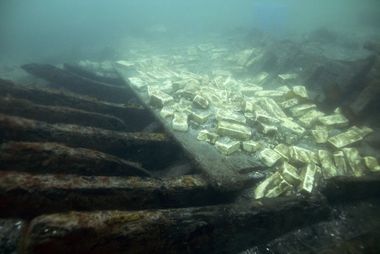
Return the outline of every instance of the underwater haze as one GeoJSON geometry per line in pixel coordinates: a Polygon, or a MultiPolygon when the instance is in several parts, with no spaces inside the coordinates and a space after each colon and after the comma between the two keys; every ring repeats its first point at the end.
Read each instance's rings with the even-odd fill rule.
{"type": "Polygon", "coordinates": [[[15,63],[32,61],[55,62],[95,57],[114,57],[119,48],[128,47],[123,43],[125,38],[133,36],[151,41],[158,40],[172,42],[177,39],[190,40],[215,33],[237,33],[257,28],[276,37],[285,37],[303,34],[323,27],[343,32],[349,36],[360,37],[374,37],[379,34],[380,14],[380,1],[374,0],[276,0],[195,0],[191,1],[179,0],[63,0],[35,0],[31,1],[13,0],[1,0],[0,5],[0,62],[15,63]]]}
{"type": "Polygon", "coordinates": [[[0,253],[65,253],[65,248],[77,253],[224,253],[239,254],[292,253],[380,253],[380,0],[0,0],[0,253]],[[13,252],[3,250],[14,236],[13,252]],[[357,252],[349,250],[352,244],[357,252]]]}

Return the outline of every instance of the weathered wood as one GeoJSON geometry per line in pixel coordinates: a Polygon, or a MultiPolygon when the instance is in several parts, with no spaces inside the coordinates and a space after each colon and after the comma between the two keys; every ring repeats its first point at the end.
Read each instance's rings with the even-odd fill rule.
{"type": "Polygon", "coordinates": [[[346,103],[348,107],[352,112],[352,113],[358,121],[364,122],[371,125],[377,126],[379,122],[379,116],[378,111],[380,104],[378,98],[380,94],[380,54],[376,58],[376,59],[374,64],[366,77],[366,80],[362,82],[361,86],[362,90],[353,91],[351,98],[348,99],[346,103]]]}
{"type": "MultiPolygon", "coordinates": [[[[286,254],[293,253],[291,254],[320,253],[329,253],[333,254],[337,253],[378,254],[380,251],[380,228],[374,229],[375,230],[348,237],[343,234],[339,235],[340,240],[330,240],[337,238],[336,235],[337,230],[334,228],[327,229],[323,228],[308,227],[310,232],[309,234],[301,235],[304,231],[298,230],[296,232],[301,231],[299,235],[295,234],[290,235],[289,238],[283,239],[276,239],[276,241],[267,245],[259,246],[240,253],[241,254],[266,254],[271,253],[282,254],[286,254]],[[326,230],[326,235],[321,240],[315,234],[314,230],[326,230]]],[[[347,228],[346,231],[350,232],[358,224],[350,226],[353,228],[347,228]]],[[[363,220],[359,223],[363,224],[363,220]]],[[[338,222],[334,221],[335,225],[338,222]]]]}
{"type": "Polygon", "coordinates": [[[322,187],[321,192],[326,196],[329,201],[334,202],[351,202],[356,200],[365,199],[373,197],[380,197],[380,174],[367,175],[369,176],[356,177],[340,176],[329,179],[325,182],[325,186],[322,187]]]}
{"type": "Polygon", "coordinates": [[[50,82],[53,87],[63,88],[69,91],[93,97],[99,99],[116,103],[127,103],[132,96],[129,90],[125,85],[125,87],[115,86],[95,81],[79,76],[56,67],[51,65],[45,64],[39,64],[33,63],[31,64],[22,65],[22,68],[29,73],[38,77],[46,80],[50,82]]]}
{"type": "Polygon", "coordinates": [[[127,105],[117,104],[96,100],[92,98],[78,95],[68,92],[38,87],[33,87],[16,85],[10,81],[0,79],[0,94],[14,97],[16,98],[28,100],[34,103],[51,106],[57,106],[75,108],[81,110],[114,116],[123,120],[127,125],[129,131],[136,131],[143,128],[153,121],[152,116],[143,107],[136,105],[127,105]]]}
{"type": "Polygon", "coordinates": [[[181,155],[181,151],[178,148],[165,134],[155,133],[127,133],[67,124],[48,124],[48,123],[0,114],[0,141],[21,141],[44,142],[53,142],[62,143],[72,147],[80,147],[93,149],[117,156],[128,160],[140,162],[145,169],[160,169],[166,167],[171,162],[181,155]]]}
{"type": "Polygon", "coordinates": [[[226,196],[217,195],[206,181],[197,175],[190,175],[173,178],[161,179],[130,177],[85,176],[67,175],[33,175],[25,173],[1,171],[0,176],[0,216],[9,216],[32,217],[40,214],[56,212],[64,212],[73,210],[86,211],[115,209],[120,210],[129,210],[159,208],[168,208],[209,205],[227,201],[226,196]]]}
{"type": "Polygon", "coordinates": [[[19,250],[19,245],[22,238],[22,235],[25,228],[25,221],[18,219],[0,219],[0,253],[5,254],[17,254],[19,250]]]}
{"type": "Polygon", "coordinates": [[[271,241],[252,248],[239,254],[263,254],[274,253],[279,254],[332,253],[371,253],[375,254],[380,253],[380,222],[379,218],[380,210],[380,199],[373,199],[363,201],[341,204],[334,204],[334,212],[329,220],[297,229],[271,241]]]}
{"type": "Polygon", "coordinates": [[[368,105],[373,101],[375,101],[380,93],[380,81],[376,79],[376,81],[370,83],[357,95],[355,99],[349,106],[353,113],[360,118],[363,118],[370,113],[375,113],[373,112],[366,112],[365,110],[368,105]]]}
{"type": "Polygon", "coordinates": [[[66,107],[48,106],[36,104],[27,100],[12,98],[14,97],[4,97],[0,96],[0,113],[12,115],[43,121],[50,123],[61,123],[83,125],[83,126],[94,127],[112,130],[125,130],[128,128],[122,120],[114,116],[110,116],[102,114],[75,109],[66,107]]]}
{"type": "MultiPolygon", "coordinates": [[[[90,71],[79,65],[65,63],[64,65],[64,69],[72,73],[82,77],[101,82],[119,86],[125,86],[125,82],[121,79],[119,77],[117,78],[112,77],[102,76],[90,71]]],[[[115,71],[115,75],[119,75],[116,73],[115,71]]]]}
{"type": "Polygon", "coordinates": [[[37,217],[32,221],[27,233],[27,240],[24,253],[73,253],[90,253],[94,254],[101,253],[235,253],[255,244],[269,240],[293,229],[325,219],[329,214],[329,210],[324,202],[319,198],[304,199],[299,197],[292,199],[279,199],[251,203],[244,205],[232,205],[164,210],[153,210],[131,212],[109,211],[87,213],[73,212],[66,214],[55,214],[37,217]]]}
{"type": "Polygon", "coordinates": [[[65,174],[71,174],[93,176],[93,175],[114,176],[150,176],[151,174],[137,163],[124,160],[114,156],[93,150],[81,148],[72,148],[61,144],[53,143],[12,142],[0,144],[0,170],[11,170],[35,173],[65,174]]]}
{"type": "MultiPolygon", "coordinates": [[[[344,105],[348,102],[352,101],[351,98],[356,96],[363,88],[362,85],[364,82],[366,76],[374,62],[373,58],[371,57],[354,61],[344,61],[332,60],[324,57],[316,61],[310,61],[305,68],[303,75],[305,84],[308,84],[313,91],[318,91],[322,89],[325,101],[319,101],[321,102],[320,106],[324,107],[333,108],[344,105]]],[[[293,60],[297,63],[296,59],[293,60]]]]}

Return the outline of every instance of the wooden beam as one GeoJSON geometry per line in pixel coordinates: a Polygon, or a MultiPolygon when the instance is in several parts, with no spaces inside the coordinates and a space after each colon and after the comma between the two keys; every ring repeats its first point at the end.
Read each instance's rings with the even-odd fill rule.
{"type": "Polygon", "coordinates": [[[102,76],[90,71],[79,65],[75,64],[71,64],[65,63],[64,65],[64,69],[76,75],[86,78],[96,81],[119,86],[125,86],[125,82],[120,78],[116,72],[114,73],[116,77],[114,77],[102,76]]]}
{"type": "Polygon", "coordinates": [[[72,147],[79,147],[92,149],[117,156],[128,160],[140,162],[145,169],[152,170],[162,169],[167,166],[174,160],[182,155],[180,148],[164,134],[157,133],[123,132],[118,132],[95,128],[64,124],[49,124],[44,122],[32,120],[0,114],[0,141],[20,141],[43,142],[51,142],[62,143],[72,147]]]}
{"type": "Polygon", "coordinates": [[[33,63],[31,64],[26,64],[21,66],[24,70],[31,74],[35,76],[46,80],[50,82],[52,86],[58,88],[62,88],[72,92],[84,95],[93,97],[98,99],[116,103],[126,103],[133,97],[127,86],[123,87],[110,85],[85,78],[66,71],[49,64],[41,64],[33,63]]]}
{"type": "Polygon", "coordinates": [[[103,253],[186,253],[236,253],[256,244],[272,239],[284,233],[302,226],[318,222],[328,217],[330,212],[323,200],[319,197],[307,199],[299,197],[291,199],[277,199],[237,205],[229,205],[161,210],[131,211],[109,211],[85,213],[81,212],[74,212],[63,214],[44,215],[36,218],[32,221],[26,235],[27,239],[24,252],[29,254],[36,253],[69,253],[73,254],[82,253],[90,253],[94,254],[103,253]]]}
{"type": "Polygon", "coordinates": [[[110,209],[121,210],[128,210],[160,208],[168,208],[209,205],[228,201],[227,197],[217,194],[204,179],[196,175],[190,175],[173,178],[162,179],[131,177],[85,176],[48,174],[44,175],[33,175],[27,173],[0,171],[0,216],[15,216],[31,218],[37,215],[56,212],[65,212],[73,210],[84,211],[106,210],[110,209]]]}
{"type": "Polygon", "coordinates": [[[83,148],[72,148],[61,144],[53,143],[23,142],[8,142],[0,145],[0,170],[10,170],[34,173],[67,174],[71,174],[91,176],[97,175],[110,176],[150,176],[151,174],[137,163],[124,160],[114,156],[97,151],[83,148]]]}
{"type": "Polygon", "coordinates": [[[352,202],[358,200],[380,197],[380,173],[374,173],[366,176],[357,177],[347,176],[340,176],[332,178],[327,180],[324,185],[321,189],[321,192],[326,196],[329,201],[333,203],[340,202],[352,202]]]}
{"type": "Polygon", "coordinates": [[[0,95],[9,96],[20,99],[28,100],[34,103],[48,106],[69,107],[89,112],[93,112],[117,117],[123,120],[127,125],[127,131],[135,131],[140,130],[153,121],[152,115],[141,106],[129,104],[128,105],[122,104],[117,104],[106,102],[60,90],[56,90],[39,87],[34,87],[17,85],[10,81],[0,79],[0,95]]]}
{"type": "Polygon", "coordinates": [[[0,112],[6,114],[18,116],[36,120],[44,121],[48,123],[59,123],[83,125],[83,126],[94,127],[112,130],[127,130],[126,124],[120,119],[114,116],[110,116],[103,114],[85,111],[77,109],[66,107],[48,106],[36,104],[27,100],[12,98],[14,97],[4,97],[0,96],[0,112]]]}

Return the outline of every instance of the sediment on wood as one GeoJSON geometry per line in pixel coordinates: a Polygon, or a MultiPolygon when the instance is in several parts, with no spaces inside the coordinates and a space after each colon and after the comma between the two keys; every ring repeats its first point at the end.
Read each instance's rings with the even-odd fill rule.
{"type": "Polygon", "coordinates": [[[6,96],[10,96],[15,98],[28,100],[34,103],[50,106],[68,107],[86,111],[99,113],[117,117],[123,120],[127,125],[128,131],[140,130],[151,122],[153,121],[152,116],[142,106],[131,104],[118,104],[97,100],[93,98],[82,96],[72,93],[60,90],[50,89],[39,87],[34,87],[17,85],[10,81],[0,79],[0,94],[6,96]]]}
{"type": "Polygon", "coordinates": [[[70,72],[79,76],[93,80],[100,82],[106,83],[119,86],[125,86],[125,84],[123,80],[119,78],[118,74],[115,71],[115,77],[111,77],[100,75],[85,69],[85,68],[79,65],[65,63],[64,65],[64,69],[70,72]]]}
{"type": "Polygon", "coordinates": [[[380,173],[375,173],[370,175],[358,177],[342,176],[335,177],[327,180],[321,190],[322,193],[326,196],[328,200],[334,203],[339,202],[351,202],[356,200],[380,197],[380,173]]]}
{"type": "Polygon", "coordinates": [[[182,154],[177,145],[164,134],[158,133],[122,132],[111,131],[102,129],[65,124],[49,124],[44,122],[32,120],[0,114],[0,142],[11,141],[48,142],[62,143],[72,147],[79,147],[92,149],[117,156],[127,160],[136,161],[141,162],[142,166],[149,170],[161,169],[167,166],[182,154]]]}
{"type": "Polygon", "coordinates": [[[150,176],[151,174],[140,166],[139,163],[124,160],[114,156],[97,151],[83,148],[72,148],[61,144],[55,143],[21,142],[8,142],[0,145],[0,170],[11,170],[24,172],[37,173],[64,174],[71,174],[91,176],[97,175],[110,176],[150,176]]]}
{"type": "Polygon", "coordinates": [[[35,76],[46,80],[51,82],[51,86],[57,88],[62,88],[69,91],[107,101],[117,103],[127,103],[132,97],[129,87],[125,86],[126,87],[115,86],[108,84],[99,82],[82,77],[48,64],[39,64],[34,63],[22,65],[22,68],[29,73],[35,76]]]}
{"type": "Polygon", "coordinates": [[[272,239],[284,233],[302,226],[318,222],[328,217],[330,212],[325,203],[320,197],[306,199],[302,198],[284,199],[276,199],[265,202],[252,202],[246,205],[228,205],[162,210],[131,211],[127,212],[109,211],[86,213],[74,212],[63,214],[44,215],[36,218],[32,221],[27,233],[27,241],[25,247],[26,253],[88,253],[204,253],[236,253],[256,244],[272,239]]]}
{"type": "Polygon", "coordinates": [[[0,215],[4,217],[11,216],[16,216],[28,218],[41,214],[72,211],[72,210],[85,211],[108,210],[136,210],[198,206],[218,204],[230,201],[231,196],[222,196],[215,192],[204,179],[197,175],[190,175],[172,178],[157,179],[151,178],[129,177],[85,176],[48,174],[44,175],[34,175],[26,173],[4,171],[0,173],[0,215]]]}
{"type": "Polygon", "coordinates": [[[10,97],[0,97],[0,112],[6,114],[12,115],[43,121],[50,123],[59,123],[74,124],[102,128],[112,130],[126,130],[127,128],[126,124],[120,119],[114,116],[110,116],[102,114],[80,110],[67,107],[48,106],[36,104],[29,101],[10,97]]]}

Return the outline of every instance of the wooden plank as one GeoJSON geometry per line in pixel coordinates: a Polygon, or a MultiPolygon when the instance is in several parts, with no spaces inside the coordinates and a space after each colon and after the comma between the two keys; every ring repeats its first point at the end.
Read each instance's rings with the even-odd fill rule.
{"type": "Polygon", "coordinates": [[[92,72],[81,66],[76,64],[71,64],[65,63],[64,65],[64,69],[72,73],[82,77],[101,82],[119,86],[125,86],[125,84],[121,78],[115,73],[116,77],[112,77],[102,76],[96,73],[92,72]]]}
{"type": "Polygon", "coordinates": [[[6,114],[12,115],[43,121],[50,123],[59,123],[83,125],[84,126],[101,128],[111,130],[116,130],[123,131],[127,130],[126,124],[120,119],[116,117],[98,113],[85,111],[77,109],[66,107],[49,106],[36,104],[30,101],[11,97],[4,97],[0,96],[0,112],[6,114]]]}
{"type": "Polygon", "coordinates": [[[87,97],[64,91],[39,87],[34,87],[17,85],[10,81],[0,79],[0,94],[6,96],[10,96],[15,98],[27,100],[37,104],[49,106],[68,107],[86,111],[109,115],[117,117],[123,120],[127,125],[127,131],[135,131],[140,130],[152,122],[153,119],[149,112],[141,106],[132,104],[118,104],[97,100],[93,98],[87,97]]]}
{"type": "Polygon", "coordinates": [[[115,211],[108,211],[88,213],[76,212],[61,214],[44,215],[36,218],[32,221],[26,235],[25,250],[26,254],[63,253],[69,253],[73,254],[86,253],[98,254],[103,253],[142,253],[237,253],[253,245],[267,241],[291,230],[326,219],[330,211],[325,203],[319,198],[304,199],[300,197],[289,199],[276,199],[275,202],[269,201],[252,202],[245,205],[226,205],[160,210],[132,211],[127,212],[115,211]]]}
{"type": "Polygon", "coordinates": [[[358,177],[344,176],[338,176],[327,180],[324,185],[321,189],[321,192],[325,195],[327,199],[333,203],[342,202],[352,202],[356,200],[361,200],[371,198],[376,198],[380,197],[380,173],[375,173],[365,176],[358,177]]]}
{"type": "Polygon", "coordinates": [[[159,179],[134,177],[92,176],[63,175],[59,174],[33,175],[27,173],[0,171],[0,216],[17,216],[29,218],[40,214],[58,212],[65,212],[73,210],[85,211],[106,210],[128,210],[162,208],[169,208],[210,205],[229,201],[226,196],[218,195],[202,177],[195,175],[190,175],[172,178],[159,179]]]}
{"type": "Polygon", "coordinates": [[[143,167],[149,170],[158,170],[166,167],[174,160],[182,155],[177,145],[164,134],[160,133],[122,132],[113,131],[90,127],[85,127],[77,125],[61,124],[49,124],[45,122],[32,120],[0,114],[0,141],[54,142],[66,144],[71,147],[79,147],[92,149],[117,156],[125,159],[141,163],[143,167]]]}
{"type": "MultiPolygon", "coordinates": [[[[199,167],[202,171],[216,187],[228,190],[232,189],[241,190],[257,182],[257,180],[243,174],[240,174],[241,169],[249,167],[256,167],[257,165],[251,156],[242,153],[229,156],[224,156],[217,151],[214,147],[206,143],[197,141],[195,134],[190,131],[186,132],[187,133],[173,131],[169,123],[160,117],[159,111],[152,108],[149,104],[149,99],[146,92],[139,92],[131,86],[131,89],[140,100],[144,107],[150,110],[157,120],[162,123],[167,133],[171,135],[176,140],[199,167]]],[[[115,66],[121,77],[129,84],[128,78],[128,74],[122,67],[115,66]]]]}
{"type": "Polygon", "coordinates": [[[28,172],[32,173],[71,174],[92,176],[96,175],[111,176],[150,176],[151,174],[137,163],[124,160],[114,156],[90,149],[80,148],[72,148],[61,144],[53,143],[23,142],[8,142],[0,145],[0,170],[8,170],[28,172]]]}
{"type": "Polygon", "coordinates": [[[69,91],[93,97],[99,99],[116,103],[127,103],[132,96],[130,92],[128,87],[113,86],[108,84],[95,81],[82,77],[58,68],[52,65],[44,64],[39,64],[34,63],[22,65],[22,68],[29,73],[38,77],[46,80],[50,82],[53,87],[63,88],[69,91]]]}

